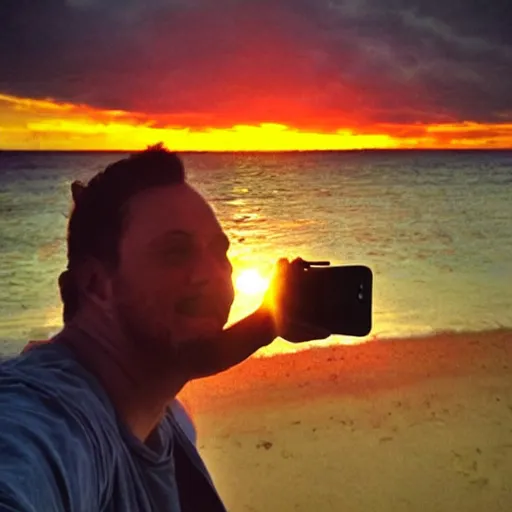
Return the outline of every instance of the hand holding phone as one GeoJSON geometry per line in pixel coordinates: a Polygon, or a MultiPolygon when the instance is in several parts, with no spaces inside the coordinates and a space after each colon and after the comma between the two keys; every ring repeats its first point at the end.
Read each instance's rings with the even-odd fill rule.
{"type": "Polygon", "coordinates": [[[292,281],[291,275],[297,270],[298,259],[291,263],[285,259],[280,259],[276,264],[271,283],[263,302],[263,307],[270,310],[274,320],[275,334],[289,342],[297,343],[315,340],[320,340],[329,337],[332,333],[328,330],[308,323],[300,319],[293,317],[287,309],[287,300],[290,295],[290,291],[289,287],[292,281]]]}
{"type": "Polygon", "coordinates": [[[337,334],[353,336],[366,336],[372,329],[372,292],[373,276],[370,268],[363,266],[330,266],[329,262],[306,262],[300,258],[290,263],[286,260],[280,260],[272,283],[269,297],[279,330],[283,330],[282,325],[295,325],[293,340],[286,336],[286,332],[277,334],[290,341],[305,341],[324,338],[331,334],[337,334]],[[303,336],[299,335],[301,325],[304,329],[303,336]]]}

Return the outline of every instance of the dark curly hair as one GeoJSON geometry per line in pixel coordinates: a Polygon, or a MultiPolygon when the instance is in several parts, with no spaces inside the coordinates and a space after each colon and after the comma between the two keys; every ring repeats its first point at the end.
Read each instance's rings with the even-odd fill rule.
{"type": "Polygon", "coordinates": [[[185,173],[182,161],[176,154],[167,150],[162,144],[158,144],[107,166],[104,170],[95,175],[87,184],[76,181],[71,186],[74,205],[68,222],[67,241],[67,255],[68,261],[67,270],[60,275],[59,282],[60,292],[63,304],[63,319],[65,324],[71,320],[80,307],[80,291],[74,278],[74,272],[84,262],[91,257],[100,261],[110,269],[115,269],[119,262],[119,244],[125,225],[127,206],[129,200],[140,192],[156,187],[185,183],[185,173]]]}

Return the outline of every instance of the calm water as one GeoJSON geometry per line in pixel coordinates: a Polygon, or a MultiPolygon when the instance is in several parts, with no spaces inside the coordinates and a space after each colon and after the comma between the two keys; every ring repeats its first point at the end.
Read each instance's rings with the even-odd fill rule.
{"type": "MultiPolygon", "coordinates": [[[[381,152],[373,153],[333,153],[184,155],[190,179],[212,202],[233,244],[231,254],[237,272],[254,267],[267,274],[274,260],[282,256],[327,259],[336,264],[363,263],[372,267],[375,277],[373,337],[420,335],[437,331],[473,331],[512,325],[512,152],[381,152]]],[[[72,179],[86,179],[123,154],[9,153],[0,153],[0,340],[0,354],[19,350],[27,339],[50,335],[60,327],[60,303],[56,285],[57,276],[65,266],[65,240],[66,218],[70,207],[69,188],[72,179]]],[[[260,297],[238,294],[232,313],[233,321],[257,306],[260,297]]],[[[332,342],[355,341],[337,338],[332,342]]],[[[283,343],[278,349],[291,348],[283,343]]]]}

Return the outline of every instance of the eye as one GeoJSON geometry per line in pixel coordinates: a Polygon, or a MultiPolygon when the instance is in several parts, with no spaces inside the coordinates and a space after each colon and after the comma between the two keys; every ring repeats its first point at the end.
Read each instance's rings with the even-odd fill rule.
{"type": "Polygon", "coordinates": [[[179,263],[187,261],[193,256],[194,252],[194,248],[192,243],[186,242],[176,242],[169,245],[163,249],[162,254],[164,259],[172,263],[179,263]]]}

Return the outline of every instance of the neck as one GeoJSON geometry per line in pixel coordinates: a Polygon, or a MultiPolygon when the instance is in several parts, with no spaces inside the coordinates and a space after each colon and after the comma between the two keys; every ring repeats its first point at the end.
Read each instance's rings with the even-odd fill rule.
{"type": "Polygon", "coordinates": [[[161,420],[167,408],[188,380],[170,363],[165,365],[151,356],[141,343],[137,344],[127,338],[107,319],[85,312],[65,326],[63,330],[57,337],[75,353],[81,364],[99,380],[114,406],[120,418],[137,438],[145,442],[161,420]]]}

